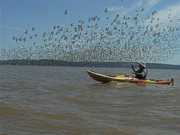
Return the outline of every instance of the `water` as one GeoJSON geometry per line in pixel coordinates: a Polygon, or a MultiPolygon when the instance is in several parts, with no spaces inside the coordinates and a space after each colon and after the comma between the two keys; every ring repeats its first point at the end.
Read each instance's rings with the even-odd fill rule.
{"type": "MultiPolygon", "coordinates": [[[[149,74],[151,78],[160,79],[175,77],[175,86],[160,86],[154,85],[140,86],[133,84],[123,83],[99,84],[89,78],[85,71],[89,68],[53,67],[25,66],[0,66],[0,134],[5,135],[102,135],[114,135],[118,134],[129,135],[180,135],[180,86],[179,82],[180,78],[180,70],[150,70],[149,74]]],[[[129,70],[117,68],[98,68],[95,70],[104,73],[130,72],[129,70]]]]}

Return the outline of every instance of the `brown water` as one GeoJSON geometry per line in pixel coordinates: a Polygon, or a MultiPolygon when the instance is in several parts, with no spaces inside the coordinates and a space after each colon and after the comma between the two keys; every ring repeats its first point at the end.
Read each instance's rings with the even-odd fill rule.
{"type": "MultiPolygon", "coordinates": [[[[86,73],[87,68],[55,67],[21,66],[0,66],[0,135],[180,135],[180,70],[150,70],[150,77],[157,79],[175,78],[175,86],[159,86],[155,85],[139,86],[135,84],[121,83],[101,84],[97,83],[89,78],[86,73]]],[[[130,72],[128,71],[130,70],[114,68],[98,68],[95,70],[104,73],[130,72]]]]}

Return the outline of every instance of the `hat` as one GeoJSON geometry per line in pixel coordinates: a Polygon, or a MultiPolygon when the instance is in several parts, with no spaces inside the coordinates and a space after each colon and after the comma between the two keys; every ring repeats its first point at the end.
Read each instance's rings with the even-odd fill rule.
{"type": "Polygon", "coordinates": [[[144,68],[146,68],[146,65],[143,63],[138,63],[138,65],[144,68]]]}

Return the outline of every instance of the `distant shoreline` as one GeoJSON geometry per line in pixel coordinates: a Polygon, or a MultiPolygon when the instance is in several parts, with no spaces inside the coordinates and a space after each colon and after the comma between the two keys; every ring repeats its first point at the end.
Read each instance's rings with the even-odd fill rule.
{"type": "MultiPolygon", "coordinates": [[[[119,68],[117,67],[126,68],[130,68],[130,65],[134,62],[72,62],[56,60],[48,60],[44,59],[42,60],[0,60],[0,65],[26,65],[49,66],[63,66],[80,67],[104,67],[119,68]]],[[[148,63],[145,65],[149,68],[162,69],[180,69],[180,65],[163,64],[155,63],[148,63]]]]}

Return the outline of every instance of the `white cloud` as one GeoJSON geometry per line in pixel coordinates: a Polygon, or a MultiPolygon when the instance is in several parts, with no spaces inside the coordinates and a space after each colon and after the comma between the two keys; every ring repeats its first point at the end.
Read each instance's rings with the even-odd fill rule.
{"type": "Polygon", "coordinates": [[[138,8],[142,8],[142,7],[146,9],[144,10],[149,10],[150,9],[156,5],[161,1],[163,0],[137,0],[133,6],[131,8],[135,10],[138,8]]]}
{"type": "MultiPolygon", "coordinates": [[[[127,14],[132,15],[135,9],[136,10],[137,8],[144,7],[145,11],[149,13],[148,11],[150,10],[155,6],[161,2],[163,0],[138,0],[134,3],[131,4],[134,6],[129,6],[131,7],[127,8],[123,6],[113,6],[108,8],[108,11],[115,13],[127,14]]],[[[165,25],[169,24],[169,21],[170,19],[174,22],[170,24],[173,24],[180,25],[180,4],[175,4],[177,5],[170,5],[165,8],[160,10],[155,14],[155,18],[159,18],[159,22],[162,24],[166,24],[165,25]]],[[[154,25],[155,24],[158,22],[154,21],[154,25]]],[[[149,21],[150,20],[147,20],[147,24],[149,21]]]]}
{"type": "Polygon", "coordinates": [[[143,7],[145,10],[149,10],[150,9],[161,1],[162,0],[137,0],[131,3],[133,4],[131,6],[127,8],[123,6],[113,6],[108,8],[108,10],[109,12],[128,13],[130,14],[134,12],[136,9],[141,8],[143,7]]]}
{"type": "Polygon", "coordinates": [[[140,8],[144,8],[145,12],[150,10],[155,6],[161,1],[163,0],[137,0],[133,6],[129,9],[128,8],[129,13],[133,13],[136,9],[140,8]]]}
{"type": "MultiPolygon", "coordinates": [[[[166,25],[171,23],[168,21],[172,20],[171,24],[176,25],[179,23],[180,25],[180,4],[175,4],[177,5],[170,5],[165,8],[158,11],[154,16],[155,18],[159,18],[159,23],[166,25]]],[[[159,3],[161,3],[159,2],[163,0],[139,0],[138,5],[137,3],[136,8],[139,7],[144,7],[146,11],[150,10],[159,3]]],[[[154,24],[158,23],[157,22],[157,21],[158,20],[154,21],[154,24]]]]}
{"type": "Polygon", "coordinates": [[[160,2],[162,0],[139,0],[140,4],[138,5],[141,7],[147,8],[151,8],[160,2]]]}
{"type": "Polygon", "coordinates": [[[170,23],[169,20],[173,20],[172,21],[171,23],[173,24],[177,24],[179,23],[180,25],[180,19],[179,21],[180,17],[180,4],[176,5],[173,5],[166,8],[162,10],[161,10],[154,15],[156,16],[154,17],[159,18],[159,22],[162,24],[168,24],[170,23]]]}
{"type": "Polygon", "coordinates": [[[115,13],[127,14],[128,13],[128,9],[122,6],[114,6],[107,8],[108,10],[108,12],[115,13]]]}

